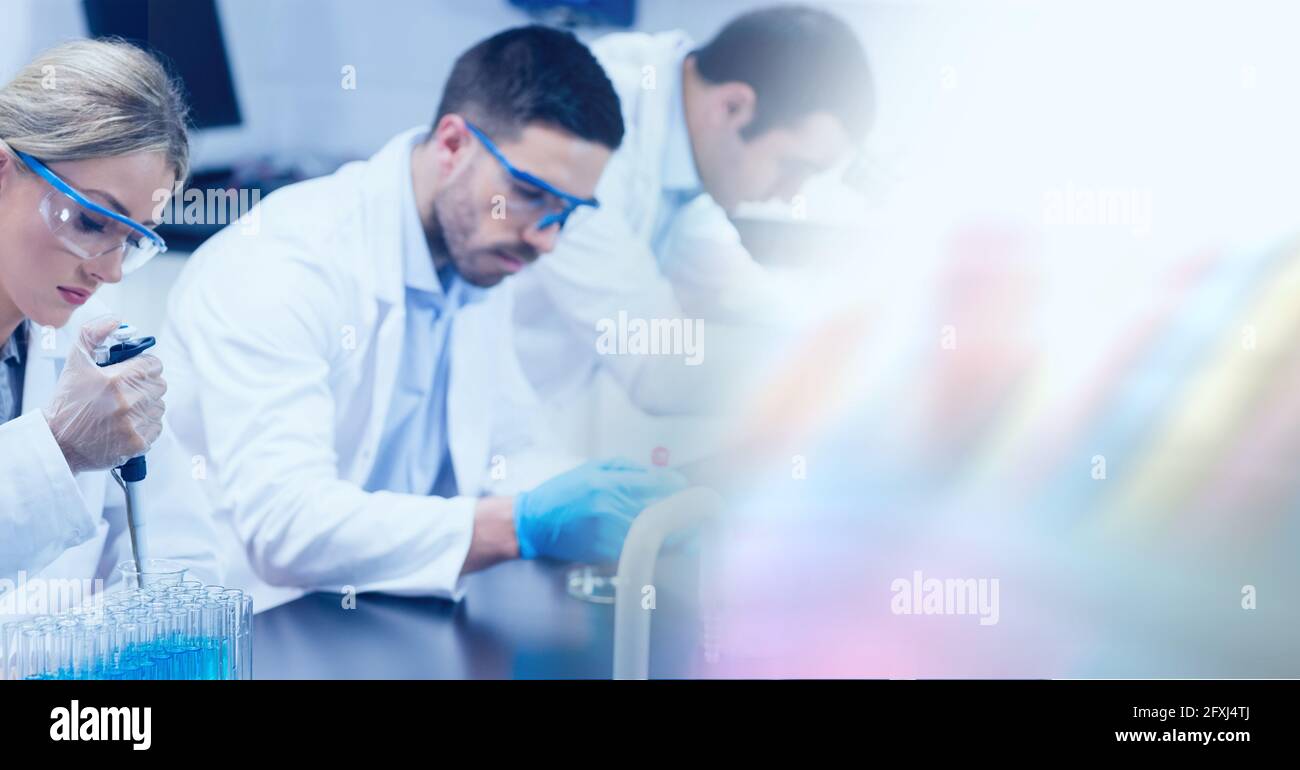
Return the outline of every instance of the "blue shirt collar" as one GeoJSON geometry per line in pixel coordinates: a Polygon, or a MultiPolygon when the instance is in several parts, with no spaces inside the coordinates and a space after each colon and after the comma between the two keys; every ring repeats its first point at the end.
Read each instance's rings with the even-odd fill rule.
{"type": "Polygon", "coordinates": [[[20,365],[24,362],[27,321],[25,320],[18,325],[10,336],[0,348],[0,363],[15,366],[20,365]]]}

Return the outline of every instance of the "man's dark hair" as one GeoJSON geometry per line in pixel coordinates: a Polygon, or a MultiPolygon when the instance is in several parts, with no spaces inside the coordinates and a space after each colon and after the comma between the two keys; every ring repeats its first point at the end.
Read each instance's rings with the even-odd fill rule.
{"type": "Polygon", "coordinates": [[[608,76],[587,47],[570,33],[536,24],[506,30],[483,40],[464,52],[456,61],[445,86],[435,123],[448,113],[461,114],[495,138],[514,138],[528,123],[543,123],[616,150],[625,134],[619,101],[608,76]]]}
{"type": "Polygon", "coordinates": [[[861,137],[868,127],[873,99],[870,74],[864,50],[848,24],[828,12],[806,6],[780,5],[750,12],[733,19],[707,44],[693,52],[698,73],[710,83],[744,82],[756,92],[756,114],[741,134],[748,140],[776,126],[790,126],[815,112],[827,112],[839,120],[850,134],[861,137]]]}

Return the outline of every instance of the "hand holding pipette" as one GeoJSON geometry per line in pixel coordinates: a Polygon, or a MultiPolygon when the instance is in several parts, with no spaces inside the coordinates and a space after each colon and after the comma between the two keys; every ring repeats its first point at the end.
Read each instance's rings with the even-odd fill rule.
{"type": "Polygon", "coordinates": [[[73,473],[114,467],[113,476],[123,489],[133,558],[142,570],[149,559],[145,534],[146,521],[137,486],[147,476],[144,453],[161,433],[166,385],[161,376],[161,363],[153,356],[139,355],[156,344],[153,337],[136,337],[131,327],[112,318],[99,318],[85,325],[59,380],[55,396],[43,413],[73,473]]]}
{"type": "Polygon", "coordinates": [[[43,412],[52,433],[73,473],[118,467],[147,450],[161,432],[164,407],[161,400],[166,390],[160,361],[154,356],[135,356],[153,344],[152,338],[137,348],[122,344],[130,337],[130,329],[111,316],[90,321],[83,327],[57,383],[55,394],[43,412]]]}
{"type": "MultiPolygon", "coordinates": [[[[148,552],[146,533],[147,523],[137,485],[146,478],[146,459],[142,454],[131,458],[114,470],[114,477],[122,487],[125,495],[128,530],[134,559],[138,569],[143,570],[151,563],[148,552]]],[[[135,337],[133,328],[123,323],[94,349],[94,361],[101,367],[109,367],[142,360],[137,356],[155,345],[155,337],[135,337]]],[[[161,365],[158,364],[157,380],[165,393],[165,385],[161,379],[161,365]]],[[[161,420],[161,401],[156,419],[161,420]]],[[[156,361],[152,356],[147,357],[156,361]]]]}

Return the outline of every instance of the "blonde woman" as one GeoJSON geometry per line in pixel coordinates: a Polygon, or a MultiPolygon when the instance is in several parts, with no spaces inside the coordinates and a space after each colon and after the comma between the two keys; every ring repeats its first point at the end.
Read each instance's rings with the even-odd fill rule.
{"type": "Polygon", "coordinates": [[[121,492],[106,471],[149,449],[149,476],[143,487],[151,510],[151,555],[177,559],[208,581],[219,578],[204,497],[163,422],[165,385],[160,361],[148,353],[107,368],[96,366],[90,354],[119,324],[93,297],[101,285],[115,283],[166,247],[152,228],[157,191],[167,191],[188,172],[186,107],[175,85],[155,59],[127,43],[110,41],[76,41],[45,51],[0,89],[0,622],[9,614],[30,614],[40,597],[20,596],[23,582],[56,585],[55,579],[113,579],[114,564],[131,557],[121,492]]]}

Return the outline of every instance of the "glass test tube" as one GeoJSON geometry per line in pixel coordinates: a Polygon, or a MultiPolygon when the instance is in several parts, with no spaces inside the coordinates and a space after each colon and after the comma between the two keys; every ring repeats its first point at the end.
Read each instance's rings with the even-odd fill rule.
{"type": "Polygon", "coordinates": [[[252,680],[252,639],[253,605],[252,597],[237,589],[229,589],[222,594],[237,606],[234,639],[234,679],[252,680]]]}
{"type": "Polygon", "coordinates": [[[201,615],[202,679],[215,680],[225,679],[226,668],[228,664],[228,643],[226,635],[227,610],[225,605],[218,601],[204,601],[201,605],[201,615]]]}
{"type": "Polygon", "coordinates": [[[19,679],[18,671],[20,639],[24,621],[10,621],[0,625],[0,681],[19,679]]]}

